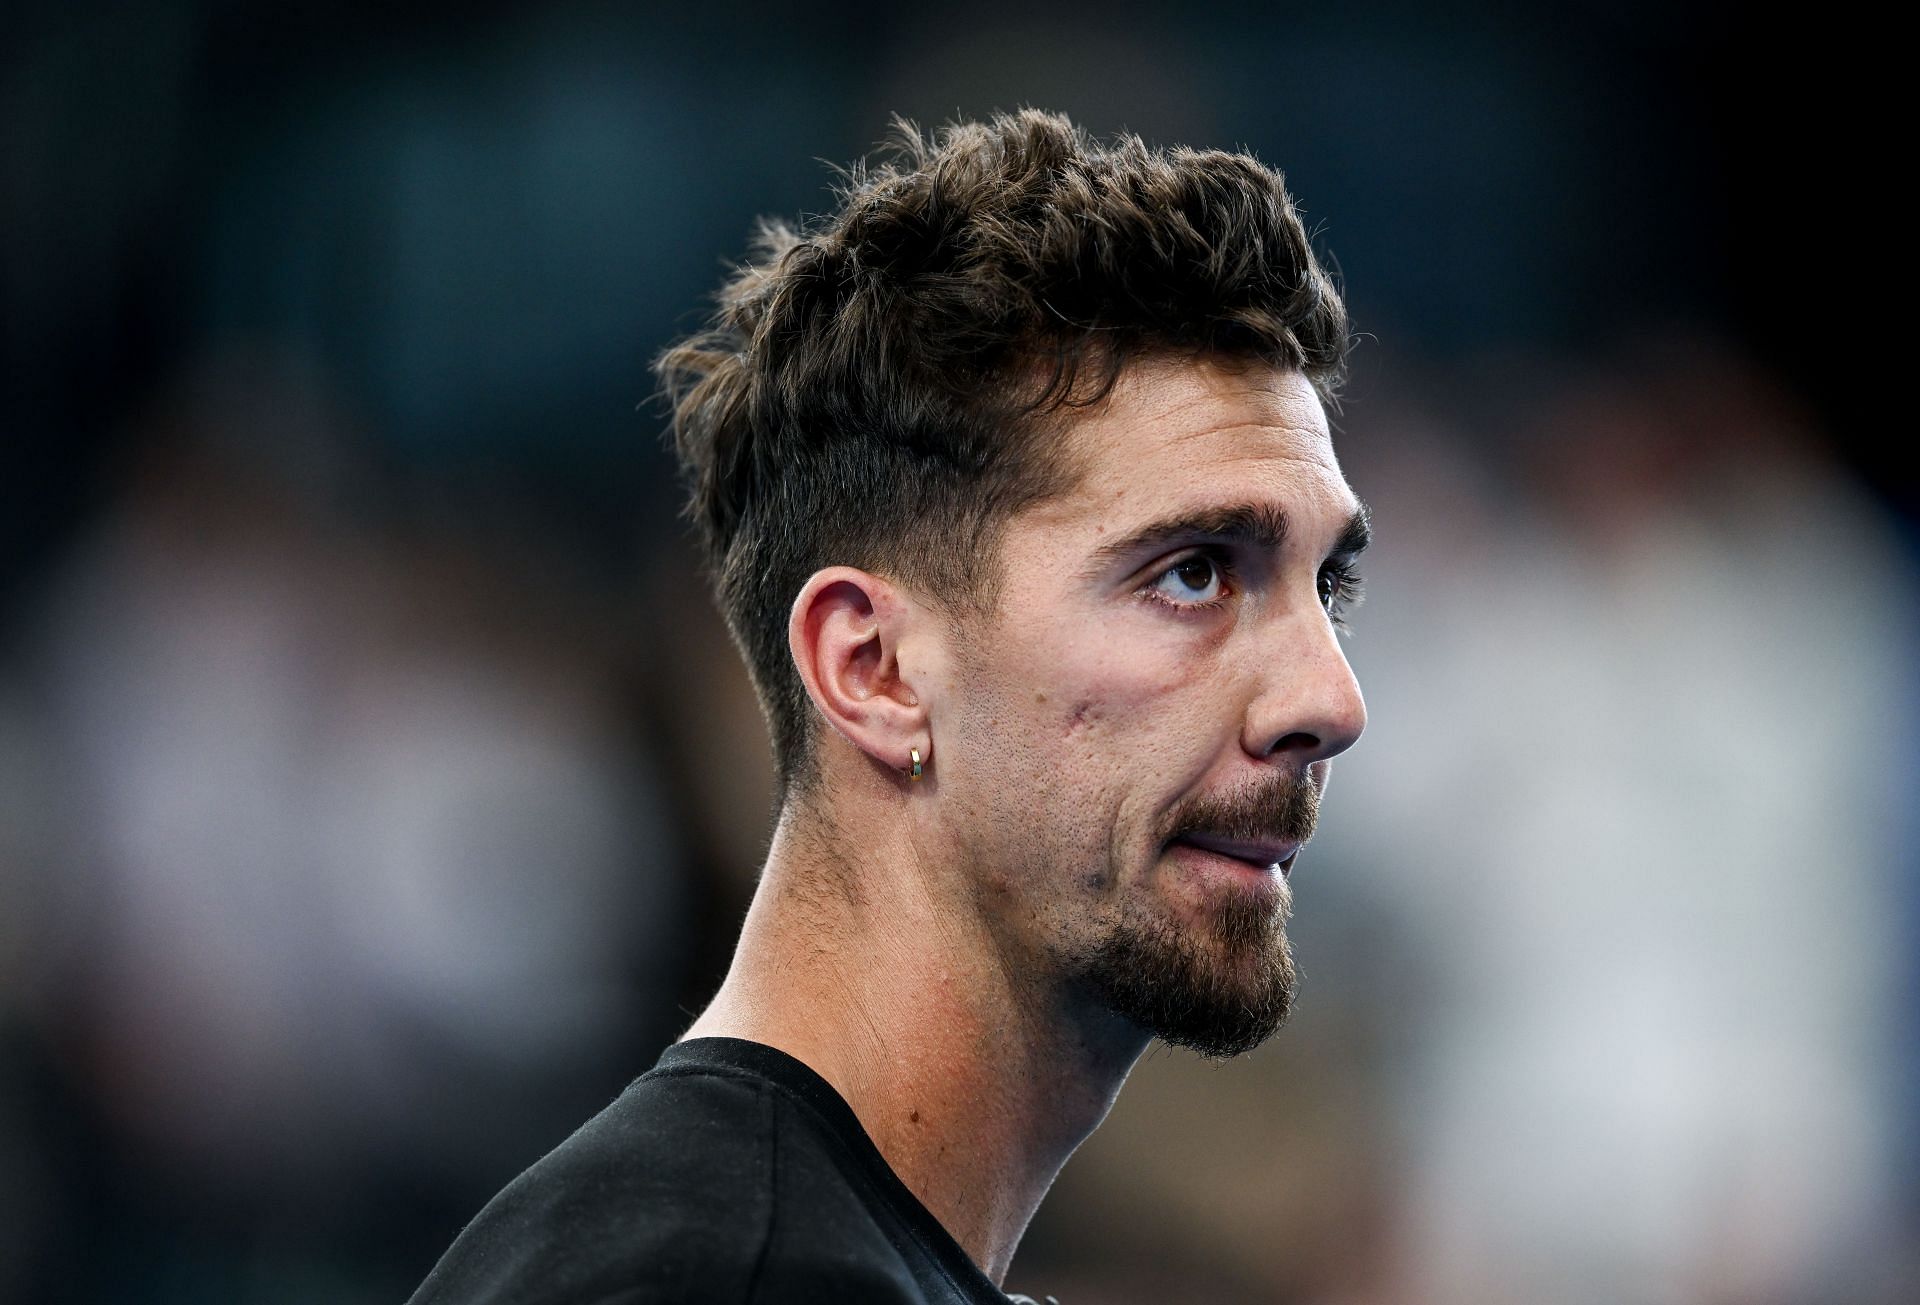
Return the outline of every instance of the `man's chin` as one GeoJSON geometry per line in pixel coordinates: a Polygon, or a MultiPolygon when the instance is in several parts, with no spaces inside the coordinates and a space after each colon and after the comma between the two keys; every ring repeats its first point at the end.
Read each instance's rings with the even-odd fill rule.
{"type": "Polygon", "coordinates": [[[1209,901],[1200,921],[1176,924],[1167,918],[1124,917],[1084,964],[1083,975],[1107,1007],[1168,1044],[1189,1048],[1206,1057],[1226,1058],[1252,1050],[1274,1034],[1290,1012],[1297,976],[1284,930],[1285,906],[1265,894],[1231,894],[1209,901]]]}

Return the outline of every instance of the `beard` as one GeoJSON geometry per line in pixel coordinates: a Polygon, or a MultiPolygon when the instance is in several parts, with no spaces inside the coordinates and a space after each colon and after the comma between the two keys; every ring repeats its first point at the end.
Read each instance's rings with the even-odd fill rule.
{"type": "MultiPolygon", "coordinates": [[[[1162,904],[1130,895],[1105,935],[1079,965],[1081,979],[1104,1006],[1169,1044],[1188,1048],[1208,1058],[1224,1059],[1252,1050],[1273,1035],[1291,1012],[1297,974],[1285,929],[1290,913],[1291,895],[1283,882],[1278,893],[1222,893],[1197,925],[1170,917],[1162,904]]],[[[1303,772],[1227,798],[1199,797],[1170,813],[1158,845],[1163,852],[1184,833],[1209,833],[1235,839],[1281,838],[1303,842],[1311,836],[1317,815],[1318,790],[1303,772]]]]}

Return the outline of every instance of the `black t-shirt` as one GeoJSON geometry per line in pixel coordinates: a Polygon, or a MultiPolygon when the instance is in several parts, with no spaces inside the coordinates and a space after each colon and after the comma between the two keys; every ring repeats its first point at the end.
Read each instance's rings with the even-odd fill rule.
{"type": "Polygon", "coordinates": [[[414,1296],[409,1305],[640,1305],[655,1302],[725,1305],[870,1302],[874,1305],[1007,1305],[1008,1300],[889,1167],[844,1099],[821,1077],[792,1056],[757,1042],[705,1037],[673,1045],[611,1105],[497,1195],[461,1234],[414,1296]]]}

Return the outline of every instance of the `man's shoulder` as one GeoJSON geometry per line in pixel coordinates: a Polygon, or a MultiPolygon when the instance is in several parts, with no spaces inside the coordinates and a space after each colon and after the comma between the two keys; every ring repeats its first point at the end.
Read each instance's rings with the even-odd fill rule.
{"type": "Polygon", "coordinates": [[[721,1067],[661,1066],[638,1079],[612,1104],[504,1189],[470,1224],[414,1297],[413,1305],[630,1305],[653,1301],[719,1302],[845,1300],[849,1282],[868,1287],[867,1300],[917,1300],[909,1273],[838,1162],[833,1139],[805,1107],[762,1078],[721,1067]]]}
{"type": "Polygon", "coordinates": [[[465,1229],[413,1298],[415,1305],[494,1304],[586,1305],[590,1302],[645,1299],[644,1290],[676,1291],[689,1300],[743,1300],[750,1265],[733,1251],[768,1221],[771,1192],[763,1177],[771,1161],[770,1096],[764,1086],[742,1076],[655,1071],[636,1080],[613,1103],[504,1188],[465,1229]]]}

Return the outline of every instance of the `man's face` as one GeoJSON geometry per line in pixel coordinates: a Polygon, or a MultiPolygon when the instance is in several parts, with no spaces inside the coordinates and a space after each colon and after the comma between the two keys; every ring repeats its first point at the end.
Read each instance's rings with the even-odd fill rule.
{"type": "Polygon", "coordinates": [[[1285,932],[1292,853],[1310,836],[1332,756],[1354,743],[1365,724],[1364,704],[1334,632],[1352,557],[1364,543],[1364,513],[1336,463],[1321,403],[1303,376],[1257,367],[1236,373],[1204,364],[1159,362],[1129,368],[1107,402],[1073,421],[1069,455],[1086,472],[1077,487],[1014,518],[1004,534],[998,604],[990,617],[963,625],[954,710],[935,738],[945,833],[967,853],[983,915],[1025,962],[1158,1037],[1214,1055],[1232,1055],[1262,1042],[1286,1016],[1294,978],[1285,932]]]}

